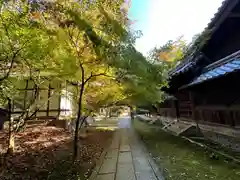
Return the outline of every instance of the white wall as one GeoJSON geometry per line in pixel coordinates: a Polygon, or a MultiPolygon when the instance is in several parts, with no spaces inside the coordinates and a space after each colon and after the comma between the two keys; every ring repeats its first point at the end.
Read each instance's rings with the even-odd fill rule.
{"type": "Polygon", "coordinates": [[[60,115],[61,117],[72,116],[73,114],[73,107],[72,103],[71,92],[70,92],[65,89],[63,89],[62,92],[60,103],[60,107],[61,109],[65,109],[69,111],[61,111],[60,115]]]}

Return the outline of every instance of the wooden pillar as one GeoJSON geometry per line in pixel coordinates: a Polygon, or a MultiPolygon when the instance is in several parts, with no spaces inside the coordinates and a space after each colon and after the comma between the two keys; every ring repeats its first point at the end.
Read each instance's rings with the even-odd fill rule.
{"type": "Polygon", "coordinates": [[[195,100],[194,93],[193,92],[189,92],[189,97],[191,105],[192,119],[193,120],[195,121],[196,119],[196,115],[195,100]]]}
{"type": "Polygon", "coordinates": [[[233,111],[229,111],[230,122],[231,124],[230,125],[234,127],[235,125],[235,119],[234,112],[233,111]]]}
{"type": "Polygon", "coordinates": [[[190,92],[189,94],[191,106],[192,116],[192,120],[196,122],[196,132],[198,136],[199,134],[200,136],[201,132],[199,125],[198,119],[196,117],[196,106],[195,97],[193,92],[190,92]]]}
{"type": "Polygon", "coordinates": [[[13,123],[13,119],[11,117],[12,111],[11,113],[12,107],[12,103],[10,98],[8,98],[8,113],[9,129],[9,134],[8,143],[8,147],[7,154],[12,154],[14,151],[15,145],[14,138],[13,123]]]}
{"type": "MultiPolygon", "coordinates": [[[[61,98],[62,94],[61,87],[62,87],[60,83],[59,86],[60,91],[59,89],[60,92],[59,96],[58,109],[58,113],[57,118],[61,117],[60,116],[61,110],[61,98]]],[[[66,92],[67,90],[67,82],[66,84],[66,92]]]]}
{"type": "Polygon", "coordinates": [[[171,118],[175,116],[175,107],[174,100],[171,100],[171,107],[169,111],[170,111],[169,115],[171,118]]]}
{"type": "Polygon", "coordinates": [[[179,108],[178,101],[176,98],[174,101],[175,110],[177,121],[179,120],[180,116],[179,108]]]}
{"type": "Polygon", "coordinates": [[[204,113],[203,110],[201,110],[199,111],[201,118],[202,119],[200,120],[205,121],[204,113]]]}
{"type": "Polygon", "coordinates": [[[27,91],[28,87],[28,80],[26,80],[26,84],[24,92],[24,110],[26,110],[26,102],[28,90],[27,91]]]}
{"type": "MultiPolygon", "coordinates": [[[[34,98],[36,99],[35,102],[36,100],[38,104],[39,96],[39,89],[38,85],[35,84],[34,87],[34,98]]],[[[36,105],[35,109],[36,113],[34,115],[35,119],[37,116],[37,111],[38,109],[36,105]]]]}
{"type": "Polygon", "coordinates": [[[51,89],[51,82],[49,82],[48,91],[48,95],[47,99],[48,97],[47,101],[48,99],[47,104],[47,110],[46,115],[48,118],[49,114],[50,103],[51,89]]]}

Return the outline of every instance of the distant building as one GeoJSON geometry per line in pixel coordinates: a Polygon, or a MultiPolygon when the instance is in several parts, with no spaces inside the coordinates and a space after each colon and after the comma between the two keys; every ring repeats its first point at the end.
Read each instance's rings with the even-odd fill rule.
{"type": "Polygon", "coordinates": [[[210,128],[209,131],[218,133],[224,135],[240,138],[239,128],[240,128],[240,0],[225,0],[214,17],[208,25],[205,32],[209,31],[208,39],[203,46],[200,46],[198,50],[191,52],[170,74],[169,88],[165,90],[168,94],[174,95],[175,99],[167,99],[164,103],[160,104],[159,109],[161,115],[169,118],[187,122],[196,122],[202,125],[201,127],[206,127],[210,128]]]}

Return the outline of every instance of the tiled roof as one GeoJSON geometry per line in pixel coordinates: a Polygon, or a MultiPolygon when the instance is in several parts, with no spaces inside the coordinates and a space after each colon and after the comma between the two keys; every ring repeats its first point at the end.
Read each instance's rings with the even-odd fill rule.
{"type": "Polygon", "coordinates": [[[182,88],[190,86],[197,84],[199,84],[208,80],[214,79],[233,72],[238,71],[240,70],[240,50],[218,61],[211,64],[203,69],[202,74],[201,74],[197,77],[189,84],[182,87],[182,88]]]}
{"type": "Polygon", "coordinates": [[[190,58],[189,58],[185,61],[178,65],[174,70],[169,73],[170,76],[174,76],[179,74],[183,72],[185,72],[193,67],[197,62],[200,56],[199,56],[195,58],[192,57],[194,56],[190,56],[190,58]]]}
{"type": "MultiPolygon", "coordinates": [[[[236,4],[238,2],[235,0],[224,0],[222,3],[222,4],[218,9],[214,16],[209,23],[205,29],[205,30],[210,29],[211,29],[215,26],[217,22],[222,23],[220,22],[219,22],[221,18],[222,13],[225,11],[230,3],[236,4]]],[[[169,73],[170,76],[174,76],[179,74],[183,72],[185,72],[190,69],[195,65],[198,60],[195,60],[193,55],[194,53],[189,57],[191,58],[186,58],[188,59],[184,61],[179,64],[174,70],[169,73]]]]}
{"type": "Polygon", "coordinates": [[[229,4],[232,2],[234,4],[235,2],[236,4],[238,0],[225,0],[221,3],[223,4],[218,8],[217,12],[216,12],[206,28],[208,29],[215,25],[218,20],[221,16],[221,15],[228,5],[229,4]]]}
{"type": "Polygon", "coordinates": [[[231,61],[218,67],[215,67],[214,69],[207,71],[203,73],[192,81],[188,86],[191,85],[198,84],[203,82],[209,80],[220,77],[227,74],[232,72],[239,71],[240,69],[240,59],[235,59],[231,61]]]}

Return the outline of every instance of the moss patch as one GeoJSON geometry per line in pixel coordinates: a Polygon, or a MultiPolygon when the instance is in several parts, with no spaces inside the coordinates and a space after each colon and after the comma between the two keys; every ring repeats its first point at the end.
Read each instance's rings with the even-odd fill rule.
{"type": "Polygon", "coordinates": [[[234,162],[228,160],[223,157],[213,158],[212,153],[196,145],[190,143],[183,139],[179,137],[174,136],[160,129],[153,126],[137,120],[135,120],[134,125],[135,128],[151,153],[159,166],[163,166],[166,180],[210,180],[208,179],[217,180],[240,180],[240,166],[234,162]]]}

